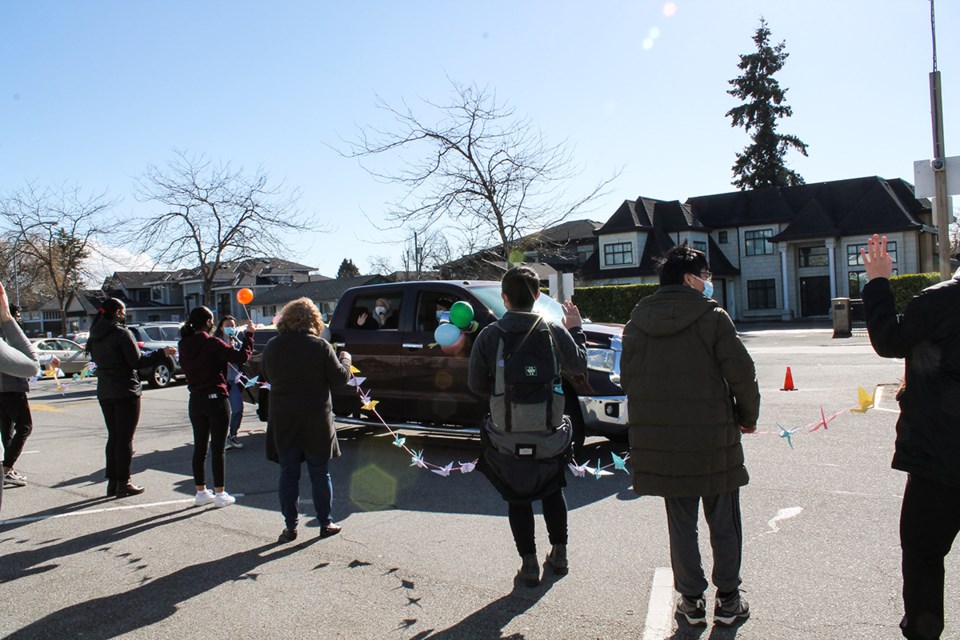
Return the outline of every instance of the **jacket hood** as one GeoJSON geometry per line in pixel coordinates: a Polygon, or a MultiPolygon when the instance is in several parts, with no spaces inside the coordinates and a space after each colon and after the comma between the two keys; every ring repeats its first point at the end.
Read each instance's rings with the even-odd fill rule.
{"type": "Polygon", "coordinates": [[[667,336],[679,333],[697,321],[701,316],[712,311],[718,307],[718,303],[713,299],[707,298],[693,288],[683,285],[672,285],[662,287],[653,295],[641,299],[631,314],[631,322],[639,329],[650,336],[667,336]]]}
{"type": "Polygon", "coordinates": [[[116,329],[117,325],[104,319],[99,320],[91,328],[89,333],[88,340],[97,340],[101,339],[116,329]]]}

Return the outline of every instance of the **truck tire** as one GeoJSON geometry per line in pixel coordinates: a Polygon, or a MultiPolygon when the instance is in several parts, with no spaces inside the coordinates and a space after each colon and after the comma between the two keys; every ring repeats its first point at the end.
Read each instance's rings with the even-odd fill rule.
{"type": "Polygon", "coordinates": [[[148,379],[149,387],[156,388],[165,388],[173,381],[173,365],[168,361],[164,361],[153,368],[150,372],[148,379]]]}

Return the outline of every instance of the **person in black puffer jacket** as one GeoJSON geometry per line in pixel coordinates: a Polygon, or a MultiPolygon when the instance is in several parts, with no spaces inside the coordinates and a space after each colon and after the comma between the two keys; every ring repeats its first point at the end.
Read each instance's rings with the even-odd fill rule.
{"type": "Polygon", "coordinates": [[[901,411],[896,430],[896,441],[892,467],[908,473],[901,510],[900,531],[902,558],[904,616],[900,625],[905,638],[924,640],[940,638],[944,625],[944,560],[960,530],[960,269],[951,280],[927,288],[909,302],[903,314],[897,314],[889,279],[892,273],[892,261],[886,249],[887,238],[874,235],[862,252],[868,282],[862,292],[869,337],[876,353],[882,357],[905,358],[904,386],[898,395],[901,411]]]}
{"type": "Polygon", "coordinates": [[[107,428],[106,461],[107,497],[123,497],[143,493],[144,487],[130,483],[130,468],[133,451],[133,438],[139,419],[142,389],[137,370],[153,366],[176,353],[176,348],[168,347],[148,355],[142,354],[133,335],[125,326],[126,315],[124,302],[109,297],[103,302],[91,327],[86,347],[97,368],[97,395],[107,428]]]}

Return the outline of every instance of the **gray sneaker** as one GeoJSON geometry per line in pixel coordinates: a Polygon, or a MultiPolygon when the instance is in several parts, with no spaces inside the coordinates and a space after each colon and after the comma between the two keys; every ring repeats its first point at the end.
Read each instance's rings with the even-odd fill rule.
{"type": "Polygon", "coordinates": [[[244,446],[239,440],[237,436],[228,436],[226,440],[225,446],[225,450],[234,449],[242,449],[244,446]]]}
{"type": "Polygon", "coordinates": [[[750,616],[749,604],[738,590],[736,593],[726,598],[717,597],[714,610],[714,624],[727,627],[735,625],[748,619],[750,616]]]}
{"type": "Polygon", "coordinates": [[[4,474],[3,481],[4,485],[7,485],[21,487],[27,485],[25,478],[12,469],[4,474]]]}
{"type": "Polygon", "coordinates": [[[692,598],[681,594],[678,600],[676,608],[676,614],[685,618],[687,623],[692,626],[706,626],[706,612],[705,601],[702,595],[698,597],[692,598]]]}

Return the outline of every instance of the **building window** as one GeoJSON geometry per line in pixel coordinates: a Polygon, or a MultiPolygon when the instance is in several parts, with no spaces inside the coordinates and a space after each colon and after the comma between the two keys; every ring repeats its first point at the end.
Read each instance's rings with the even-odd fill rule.
{"type": "Polygon", "coordinates": [[[633,264],[633,245],[629,242],[617,243],[604,245],[604,264],[608,266],[613,265],[633,264]]]}
{"type": "Polygon", "coordinates": [[[42,311],[42,320],[61,320],[61,315],[59,311],[42,311]]]}
{"type": "Polygon", "coordinates": [[[153,301],[160,301],[162,298],[162,291],[161,287],[157,286],[153,286],[151,289],[151,297],[153,301]]]}
{"type": "Polygon", "coordinates": [[[774,249],[773,244],[767,239],[773,236],[773,229],[760,229],[762,230],[745,231],[744,238],[745,252],[745,256],[764,255],[774,254],[774,249]]]}
{"type": "Polygon", "coordinates": [[[777,308],[775,279],[764,279],[762,280],[752,280],[747,282],[748,309],[773,309],[777,308]]]}
{"type": "MultiPolygon", "coordinates": [[[[861,249],[867,250],[868,244],[847,245],[847,262],[848,266],[864,266],[863,258],[860,252],[861,249]]],[[[887,250],[893,263],[898,263],[897,243],[894,241],[888,241],[887,246],[887,250]]]]}
{"type": "Polygon", "coordinates": [[[725,230],[718,232],[718,240],[719,244],[727,244],[728,242],[728,232],[725,230]]]}
{"type": "Polygon", "coordinates": [[[703,241],[692,241],[692,247],[696,250],[705,253],[707,252],[707,243],[703,241]]]}
{"type": "Polygon", "coordinates": [[[824,246],[817,246],[813,247],[802,247],[798,249],[798,267],[817,267],[828,266],[829,260],[828,249],[824,246]]]}
{"type": "Polygon", "coordinates": [[[579,264],[583,264],[591,257],[594,252],[594,247],[590,244],[583,244],[577,246],[577,260],[579,264]]]}

